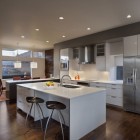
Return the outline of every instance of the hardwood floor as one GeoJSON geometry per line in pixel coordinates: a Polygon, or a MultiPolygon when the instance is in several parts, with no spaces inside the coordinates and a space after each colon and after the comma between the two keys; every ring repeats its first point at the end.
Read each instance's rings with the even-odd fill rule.
{"type": "MultiPolygon", "coordinates": [[[[123,110],[111,107],[107,107],[107,120],[106,124],[104,124],[81,139],[82,140],[140,140],[140,115],[127,112],[124,112],[123,110]]],[[[39,129],[32,129],[33,127],[32,119],[30,119],[30,126],[26,127],[25,126],[25,118],[26,114],[25,114],[21,111],[16,111],[16,104],[12,104],[4,102],[0,102],[0,140],[43,140],[43,132],[39,129]]],[[[47,135],[46,139],[49,140],[61,140],[61,138],[57,137],[60,131],[59,123],[55,122],[57,121],[52,121],[48,131],[47,130],[47,135]]],[[[39,125],[38,124],[37,122],[37,128],[39,125]]],[[[85,126],[80,126],[83,127],[85,126]]]]}

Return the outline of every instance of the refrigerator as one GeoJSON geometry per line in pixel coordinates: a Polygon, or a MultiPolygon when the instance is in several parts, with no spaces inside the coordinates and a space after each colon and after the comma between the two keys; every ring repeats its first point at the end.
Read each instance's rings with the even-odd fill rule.
{"type": "Polygon", "coordinates": [[[123,88],[123,106],[124,110],[137,113],[140,113],[140,56],[133,56],[135,57],[129,56],[131,57],[124,57],[124,61],[123,66],[124,64],[123,71],[123,83],[124,81],[123,88]]]}

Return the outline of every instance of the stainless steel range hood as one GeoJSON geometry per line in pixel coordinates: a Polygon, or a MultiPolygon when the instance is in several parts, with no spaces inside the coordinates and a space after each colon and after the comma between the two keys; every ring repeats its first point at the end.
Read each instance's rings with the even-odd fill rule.
{"type": "Polygon", "coordinates": [[[93,64],[95,62],[94,59],[94,46],[85,46],[81,48],[80,49],[80,55],[79,64],[93,64]]]}

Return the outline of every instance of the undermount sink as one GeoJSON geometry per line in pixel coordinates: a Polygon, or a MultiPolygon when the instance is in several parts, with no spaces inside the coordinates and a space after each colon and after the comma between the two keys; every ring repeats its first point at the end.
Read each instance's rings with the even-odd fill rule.
{"type": "Polygon", "coordinates": [[[63,87],[68,88],[81,88],[79,86],[69,85],[63,85],[63,87]]]}

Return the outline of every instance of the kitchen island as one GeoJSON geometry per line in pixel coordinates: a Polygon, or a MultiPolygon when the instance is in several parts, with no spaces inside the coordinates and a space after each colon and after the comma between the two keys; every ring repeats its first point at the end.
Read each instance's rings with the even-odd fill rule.
{"type": "Polygon", "coordinates": [[[20,80],[15,80],[11,79],[6,81],[6,96],[9,100],[10,101],[16,101],[17,97],[17,85],[16,87],[17,84],[28,83],[43,82],[48,81],[52,81],[59,82],[59,79],[51,78],[44,78],[42,79],[34,79],[20,80]]]}
{"type": "MultiPolygon", "coordinates": [[[[79,88],[68,88],[60,86],[60,84],[56,83],[55,82],[54,87],[50,88],[47,87],[44,82],[39,82],[41,83],[37,83],[19,84],[17,86],[17,108],[22,110],[27,113],[29,109],[30,105],[26,101],[26,97],[28,96],[32,96],[39,97],[45,100],[46,101],[54,100],[55,101],[59,101],[65,104],[66,105],[66,109],[61,111],[63,112],[62,113],[66,122],[66,124],[69,128],[69,139],[72,140],[77,140],[106,122],[106,90],[97,88],[89,87],[79,86],[79,88]]],[[[34,121],[39,120],[39,116],[37,113],[35,105],[31,113],[31,116],[34,117],[34,121]]],[[[47,109],[45,103],[41,105],[45,117],[48,117],[50,112],[47,109]]],[[[57,116],[54,111],[54,114],[53,119],[58,120],[57,116]]]]}

